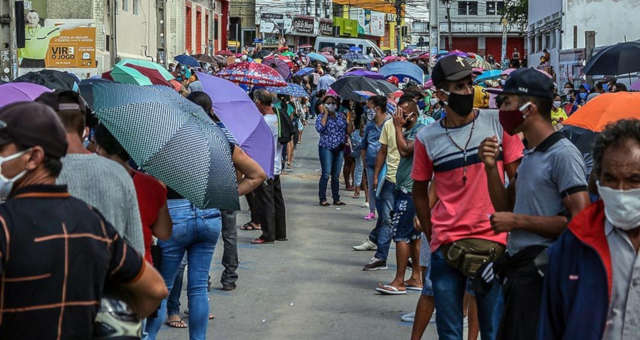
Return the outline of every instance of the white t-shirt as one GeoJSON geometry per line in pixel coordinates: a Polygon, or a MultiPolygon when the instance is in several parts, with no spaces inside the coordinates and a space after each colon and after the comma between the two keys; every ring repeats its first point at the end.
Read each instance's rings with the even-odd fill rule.
{"type": "Polygon", "coordinates": [[[270,128],[272,132],[274,139],[275,154],[274,157],[274,175],[280,175],[282,166],[282,152],[283,146],[278,142],[279,128],[279,123],[278,118],[276,114],[267,114],[263,116],[265,121],[270,128]]]}

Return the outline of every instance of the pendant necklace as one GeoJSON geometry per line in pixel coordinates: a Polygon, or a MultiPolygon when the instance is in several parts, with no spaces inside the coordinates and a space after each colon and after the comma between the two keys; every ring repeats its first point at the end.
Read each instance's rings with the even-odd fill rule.
{"type": "Polygon", "coordinates": [[[451,136],[447,127],[446,124],[442,124],[444,125],[446,134],[449,139],[455,147],[463,153],[463,185],[466,185],[467,178],[466,174],[467,168],[466,170],[467,160],[467,149],[468,147],[474,131],[475,123],[477,117],[474,117],[469,135],[465,144],[464,148],[460,147],[451,136]]]}

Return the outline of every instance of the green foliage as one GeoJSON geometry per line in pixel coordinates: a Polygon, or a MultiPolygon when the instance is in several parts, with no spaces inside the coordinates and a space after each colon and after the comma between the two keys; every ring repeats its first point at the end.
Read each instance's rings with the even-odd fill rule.
{"type": "Polygon", "coordinates": [[[526,31],[528,23],[528,0],[505,0],[505,5],[503,9],[498,13],[504,18],[505,18],[510,25],[518,27],[522,32],[526,31]]]}

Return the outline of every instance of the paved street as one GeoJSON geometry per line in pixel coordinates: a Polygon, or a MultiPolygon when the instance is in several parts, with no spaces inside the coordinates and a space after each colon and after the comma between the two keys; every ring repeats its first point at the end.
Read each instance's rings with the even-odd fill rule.
{"type": "MultiPolygon", "coordinates": [[[[395,267],[395,256],[393,244],[389,257],[389,271],[363,272],[362,268],[374,252],[354,252],[351,247],[365,239],[374,222],[363,221],[367,210],[364,206],[364,198],[354,201],[350,192],[342,191],[342,198],[348,205],[341,208],[318,206],[317,189],[320,167],[317,157],[317,134],[310,125],[304,133],[303,143],[297,149],[294,170],[281,178],[287,207],[288,242],[280,242],[273,245],[253,246],[249,242],[260,234],[256,231],[239,231],[239,250],[240,262],[238,288],[230,293],[214,289],[210,294],[212,310],[216,317],[209,325],[208,339],[409,339],[412,324],[400,322],[400,315],[414,310],[419,292],[411,292],[404,296],[380,296],[374,290],[378,281],[388,282],[393,278],[395,267]]],[[[188,329],[171,329],[164,326],[158,339],[188,339],[188,329]]],[[[213,270],[215,277],[214,286],[218,287],[221,270],[222,239],[217,244],[213,270]]],[[[242,226],[248,219],[247,202],[243,199],[243,210],[238,216],[237,224],[242,226]]],[[[436,339],[433,324],[427,330],[423,339],[436,339]]],[[[186,283],[181,300],[186,309],[186,283]]]]}

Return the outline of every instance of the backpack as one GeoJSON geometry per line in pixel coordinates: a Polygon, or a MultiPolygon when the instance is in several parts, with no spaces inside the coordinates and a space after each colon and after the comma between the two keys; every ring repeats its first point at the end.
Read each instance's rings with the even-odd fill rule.
{"type": "Polygon", "coordinates": [[[278,119],[278,142],[281,144],[287,144],[291,140],[294,133],[294,129],[291,120],[285,112],[284,115],[279,108],[274,108],[276,112],[278,119]]]}

